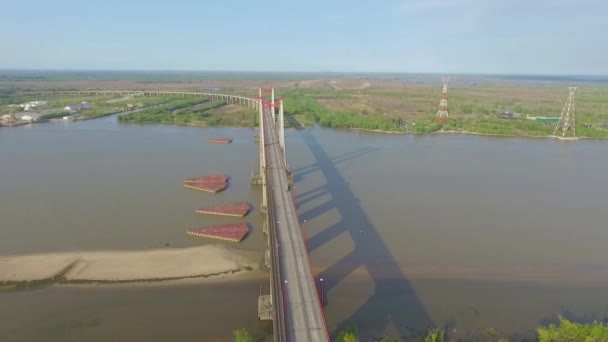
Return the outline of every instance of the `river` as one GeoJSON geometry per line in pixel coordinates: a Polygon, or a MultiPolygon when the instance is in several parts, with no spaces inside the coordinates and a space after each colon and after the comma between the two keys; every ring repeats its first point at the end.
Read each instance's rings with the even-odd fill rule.
{"type": "MultiPolygon", "coordinates": [[[[608,232],[605,209],[608,198],[608,145],[605,141],[502,138],[444,134],[428,136],[372,134],[363,132],[315,129],[286,132],[288,161],[295,172],[298,209],[308,240],[314,272],[323,280],[328,327],[334,331],[356,324],[364,337],[419,334],[430,326],[450,326],[464,336],[490,327],[509,335],[531,335],[536,326],[553,321],[558,313],[575,320],[608,319],[608,232]]],[[[255,169],[258,155],[254,129],[210,128],[118,124],[113,116],[89,121],[46,124],[0,129],[0,255],[56,251],[104,249],[135,249],[192,246],[210,242],[185,236],[187,228],[238,221],[234,219],[195,216],[194,208],[233,201],[248,201],[257,207],[259,191],[249,185],[251,171],[255,169]],[[228,190],[214,195],[183,189],[183,178],[222,172],[231,176],[228,190]],[[231,136],[235,141],[229,145],[204,144],[204,138],[231,136]]],[[[269,327],[257,321],[256,310],[260,281],[245,280],[224,284],[194,284],[139,286],[56,286],[0,293],[0,341],[56,340],[230,340],[232,330],[241,326],[257,332],[269,327]]],[[[264,241],[257,208],[246,219],[254,229],[240,246],[263,255],[264,241]]]]}

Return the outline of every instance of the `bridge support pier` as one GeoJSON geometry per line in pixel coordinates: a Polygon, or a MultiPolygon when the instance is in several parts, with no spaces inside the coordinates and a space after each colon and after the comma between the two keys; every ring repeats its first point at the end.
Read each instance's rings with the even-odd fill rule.
{"type": "MultiPolygon", "coordinates": [[[[259,100],[257,103],[259,113],[260,141],[259,180],[262,186],[262,198],[260,210],[263,214],[266,214],[263,222],[263,230],[266,235],[267,241],[267,248],[265,254],[265,264],[268,268],[272,267],[271,263],[270,250],[274,246],[271,246],[271,241],[268,218],[268,202],[266,166],[266,149],[265,140],[263,102],[262,103],[261,88],[259,90],[259,100]]],[[[260,295],[258,299],[258,316],[259,320],[272,320],[273,316],[273,305],[272,301],[273,295],[273,273],[269,272],[271,277],[270,284],[270,295],[260,295]]],[[[255,182],[252,178],[252,184],[255,182]]]]}
{"type": "Polygon", "coordinates": [[[272,295],[260,295],[258,299],[258,316],[259,320],[272,320],[272,295]]]}

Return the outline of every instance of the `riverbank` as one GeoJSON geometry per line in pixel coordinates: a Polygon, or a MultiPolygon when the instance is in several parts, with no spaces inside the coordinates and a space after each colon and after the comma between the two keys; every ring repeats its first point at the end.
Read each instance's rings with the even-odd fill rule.
{"type": "MultiPolygon", "coordinates": [[[[506,134],[497,134],[481,133],[469,131],[443,130],[432,132],[421,133],[417,132],[391,131],[386,131],[374,129],[354,128],[345,128],[345,130],[366,132],[373,133],[396,135],[405,135],[409,134],[420,135],[449,134],[457,134],[481,136],[508,138],[527,138],[544,139],[549,138],[567,141],[573,141],[583,139],[594,139],[603,140],[608,139],[608,137],[565,137],[550,135],[528,135],[506,134]]],[[[329,128],[332,129],[341,130],[344,128],[329,128]]]]}
{"type": "MultiPolygon", "coordinates": [[[[327,90],[321,91],[298,91],[288,88],[282,90],[289,99],[286,103],[286,125],[290,128],[300,129],[312,126],[314,121],[327,128],[350,129],[379,133],[397,134],[412,133],[417,134],[440,133],[456,133],[489,136],[508,137],[547,137],[565,140],[577,140],[570,138],[559,138],[552,135],[554,126],[528,120],[504,120],[488,114],[495,111],[482,106],[483,110],[473,105],[466,115],[456,112],[450,113],[450,120],[443,124],[436,124],[433,116],[429,117],[420,113],[432,113],[434,109],[417,110],[413,112],[402,108],[414,106],[408,97],[400,98],[403,94],[381,91],[373,96],[374,101],[346,91],[327,90]],[[411,124],[406,130],[402,125],[404,120],[411,124]]],[[[248,109],[221,101],[202,100],[198,98],[173,98],[164,106],[145,106],[140,113],[130,112],[123,112],[120,120],[124,122],[139,123],[158,123],[200,127],[257,127],[255,110],[248,109]],[[154,109],[148,107],[160,107],[154,109]]],[[[578,138],[608,138],[608,132],[602,117],[597,115],[597,108],[588,108],[590,112],[577,114],[582,123],[578,129],[578,138]]],[[[76,119],[85,120],[115,114],[115,110],[109,113],[105,109],[101,115],[84,116],[76,119]]],[[[94,98],[99,104],[114,103],[122,98],[102,101],[98,98],[94,98]]],[[[536,109],[529,115],[554,111],[536,109]]],[[[242,93],[247,91],[240,88],[236,91],[231,88],[231,92],[242,93]]],[[[404,94],[413,90],[408,88],[404,94]]],[[[487,96],[496,96],[493,92],[487,96]]],[[[142,97],[137,101],[145,101],[142,97]]],[[[77,99],[87,99],[85,96],[77,99]]]]}
{"type": "Polygon", "coordinates": [[[420,135],[449,134],[457,134],[481,136],[491,137],[512,138],[526,138],[545,139],[547,138],[568,141],[572,141],[584,139],[591,140],[606,140],[608,137],[595,137],[579,136],[575,137],[569,136],[564,137],[552,135],[536,135],[514,134],[496,134],[484,133],[462,130],[442,130],[431,132],[416,132],[394,131],[387,131],[375,129],[355,128],[338,128],[324,127],[329,129],[344,130],[357,131],[374,133],[385,134],[398,135],[400,134],[405,135],[409,134],[420,135]]]}
{"type": "MultiPolygon", "coordinates": [[[[608,139],[608,137],[565,137],[555,136],[550,134],[546,135],[509,134],[489,133],[484,133],[465,130],[441,130],[426,132],[400,131],[376,129],[353,127],[348,128],[336,127],[329,127],[319,126],[318,123],[308,125],[304,125],[290,115],[286,115],[286,122],[292,127],[286,127],[286,130],[309,130],[315,127],[320,127],[339,130],[344,130],[366,132],[372,133],[401,135],[410,134],[420,135],[443,134],[461,134],[494,137],[512,137],[535,138],[552,138],[562,140],[595,139],[608,139]],[[295,127],[293,124],[295,121],[295,127]]],[[[224,124],[219,121],[215,124],[211,125],[204,121],[194,122],[176,122],[154,121],[149,121],[127,122],[125,123],[150,124],[162,124],[189,127],[223,127],[246,128],[256,128],[249,124],[224,124]]]]}
{"type": "MultiPolygon", "coordinates": [[[[495,134],[474,132],[470,131],[442,130],[431,132],[416,132],[394,131],[388,131],[377,129],[355,128],[343,128],[323,127],[321,128],[340,130],[356,131],[372,133],[396,135],[406,135],[410,134],[419,135],[450,134],[458,134],[482,136],[492,137],[519,138],[550,138],[569,141],[571,140],[588,139],[608,139],[608,137],[563,137],[551,135],[533,135],[511,134],[495,134]]],[[[219,125],[211,126],[205,123],[181,123],[155,122],[149,121],[151,122],[138,122],[135,124],[157,124],[187,127],[196,127],[205,128],[209,127],[218,128],[257,128],[250,126],[226,125],[219,125]]],[[[322,126],[303,126],[295,128],[293,127],[286,128],[287,131],[309,130],[322,126]]],[[[125,113],[117,113],[120,114],[127,114],[125,113]]]]}
{"type": "Polygon", "coordinates": [[[435,133],[440,134],[461,134],[482,136],[495,137],[512,137],[533,138],[537,138],[541,139],[546,138],[552,138],[562,140],[568,140],[591,139],[607,139],[604,137],[599,137],[595,138],[591,137],[563,137],[551,135],[533,135],[501,134],[480,133],[476,132],[466,131],[444,130],[446,131],[439,131],[431,133],[431,134],[435,133]]]}
{"type": "Polygon", "coordinates": [[[232,279],[241,275],[259,269],[253,253],[221,245],[208,245],[198,247],[157,249],[134,251],[84,251],[0,256],[0,286],[24,287],[51,284],[112,284],[146,282],[158,282],[171,280],[190,279],[204,280],[232,279]]]}

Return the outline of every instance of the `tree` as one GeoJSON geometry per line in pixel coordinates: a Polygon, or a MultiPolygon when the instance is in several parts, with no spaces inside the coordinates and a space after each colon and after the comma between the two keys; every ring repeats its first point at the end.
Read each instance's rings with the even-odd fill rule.
{"type": "Polygon", "coordinates": [[[252,337],[250,333],[249,333],[247,329],[241,328],[243,329],[238,329],[233,331],[234,337],[235,338],[234,341],[237,342],[250,342],[252,341],[252,337]]]}
{"type": "Polygon", "coordinates": [[[577,341],[588,342],[595,342],[608,341],[608,324],[605,325],[598,322],[594,322],[590,324],[585,324],[573,323],[561,316],[559,316],[559,326],[552,324],[546,328],[541,327],[537,329],[539,342],[573,342],[577,341]]]}
{"type": "Polygon", "coordinates": [[[432,329],[424,339],[424,342],[444,342],[445,338],[445,335],[443,330],[439,329],[432,329]]]}
{"type": "Polygon", "coordinates": [[[337,337],[336,341],[339,342],[358,342],[359,340],[357,327],[353,326],[344,331],[340,332],[337,337]]]}

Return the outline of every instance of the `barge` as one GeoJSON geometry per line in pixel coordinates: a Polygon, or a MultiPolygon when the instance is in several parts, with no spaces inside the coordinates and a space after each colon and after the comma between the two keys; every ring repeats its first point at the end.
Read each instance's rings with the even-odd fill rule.
{"type": "Polygon", "coordinates": [[[229,241],[234,242],[240,242],[248,234],[249,230],[247,223],[241,222],[239,223],[235,223],[198,228],[191,229],[186,232],[189,235],[200,237],[229,241]]]}
{"type": "Polygon", "coordinates": [[[240,217],[245,217],[248,213],[250,209],[250,205],[245,202],[237,202],[239,203],[234,203],[203,208],[198,208],[195,212],[200,214],[215,215],[227,216],[240,217]]]}

